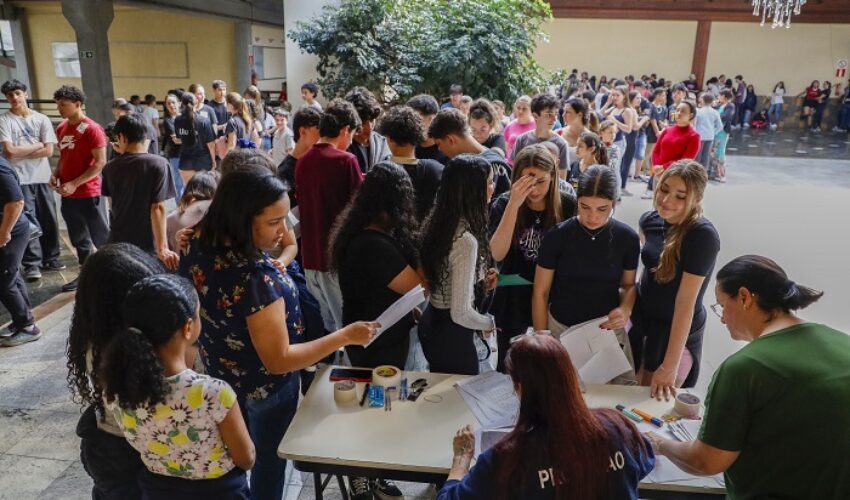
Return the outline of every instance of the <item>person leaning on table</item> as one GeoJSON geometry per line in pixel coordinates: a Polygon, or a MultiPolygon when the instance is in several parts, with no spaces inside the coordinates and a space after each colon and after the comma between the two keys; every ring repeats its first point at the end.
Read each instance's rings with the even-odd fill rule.
{"type": "Polygon", "coordinates": [[[622,414],[612,409],[588,409],[581,392],[579,378],[566,349],[559,341],[548,335],[522,337],[508,352],[505,364],[520,400],[519,416],[514,430],[493,447],[480,455],[475,466],[469,470],[474,451],[474,437],[469,426],[459,431],[453,442],[454,458],[447,482],[437,495],[437,500],[490,499],[637,499],[638,483],[654,468],[655,457],[649,444],[622,414]]]}
{"type": "Polygon", "coordinates": [[[733,339],[750,342],[722,363],[715,373],[708,391],[703,422],[696,441],[685,443],[667,440],[651,432],[650,437],[656,454],[667,456],[683,470],[693,474],[706,475],[724,472],[728,496],[733,499],[768,498],[850,499],[850,461],[846,459],[850,446],[850,337],[842,332],[797,318],[791,311],[804,308],[820,298],[823,293],[794,283],[776,263],[766,257],[747,255],[732,260],[717,273],[716,303],[712,308],[726,325],[733,339]]]}

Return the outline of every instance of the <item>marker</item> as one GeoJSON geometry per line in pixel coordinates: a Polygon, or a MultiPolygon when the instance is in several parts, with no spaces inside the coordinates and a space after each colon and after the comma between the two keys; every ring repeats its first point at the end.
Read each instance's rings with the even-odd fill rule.
{"type": "Polygon", "coordinates": [[[632,408],[631,411],[636,414],[640,416],[643,420],[652,424],[658,427],[663,427],[663,421],[643,411],[636,408],[632,408]]]}
{"type": "Polygon", "coordinates": [[[370,383],[366,383],[363,394],[359,403],[359,406],[364,406],[366,399],[367,399],[370,388],[370,383]]]}
{"type": "Polygon", "coordinates": [[[616,409],[622,413],[629,418],[636,422],[642,422],[643,418],[635,413],[627,409],[622,405],[616,405],[616,409]]]}

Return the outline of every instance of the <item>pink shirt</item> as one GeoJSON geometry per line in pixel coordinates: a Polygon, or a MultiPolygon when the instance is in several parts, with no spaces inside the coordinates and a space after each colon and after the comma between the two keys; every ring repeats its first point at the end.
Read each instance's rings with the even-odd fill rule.
{"type": "Polygon", "coordinates": [[[519,124],[516,120],[512,120],[505,128],[503,134],[506,140],[507,147],[506,158],[511,158],[513,148],[518,137],[525,133],[535,129],[535,123],[533,120],[526,124],[519,124]]]}

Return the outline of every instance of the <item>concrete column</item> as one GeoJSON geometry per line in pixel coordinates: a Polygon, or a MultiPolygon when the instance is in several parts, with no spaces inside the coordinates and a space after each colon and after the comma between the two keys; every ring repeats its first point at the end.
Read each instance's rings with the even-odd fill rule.
{"type": "Polygon", "coordinates": [[[252,36],[251,23],[247,22],[236,22],[234,31],[236,80],[234,83],[236,85],[230,90],[242,94],[251,83],[251,73],[252,69],[249,63],[249,58],[252,52],[252,36]]]}
{"type": "MultiPolygon", "coordinates": [[[[306,21],[320,14],[325,5],[338,5],[340,0],[283,0],[284,16],[287,90],[289,101],[295,110],[302,106],[304,102],[300,93],[300,88],[303,83],[316,80],[318,76],[316,69],[318,58],[310,54],[303,53],[297,44],[287,36],[290,30],[295,29],[297,21],[306,21]]],[[[322,103],[326,101],[320,90],[319,99],[322,103]]]]}
{"type": "Polygon", "coordinates": [[[14,8],[9,20],[11,29],[12,41],[15,52],[15,68],[12,73],[13,77],[25,84],[30,90],[29,92],[31,97],[36,97],[32,88],[30,76],[30,70],[29,47],[27,43],[27,37],[25,21],[24,17],[25,11],[19,8],[14,8]]]}
{"type": "Polygon", "coordinates": [[[87,98],[85,106],[87,116],[103,125],[112,120],[111,105],[114,98],[114,92],[108,41],[108,30],[114,17],[113,0],[61,0],[63,14],[75,31],[80,59],[82,86],[87,98]]]}

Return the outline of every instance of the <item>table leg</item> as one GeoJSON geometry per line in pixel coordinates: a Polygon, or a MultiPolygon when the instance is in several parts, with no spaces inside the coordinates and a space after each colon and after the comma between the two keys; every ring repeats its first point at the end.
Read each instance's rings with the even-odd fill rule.
{"type": "Polygon", "coordinates": [[[313,473],[314,481],[315,500],[323,500],[323,489],[324,489],[321,478],[321,474],[317,472],[313,473]]]}
{"type": "Polygon", "coordinates": [[[343,476],[339,475],[336,476],[341,493],[342,499],[345,500],[349,500],[349,498],[347,488],[344,481],[343,476]]]}

